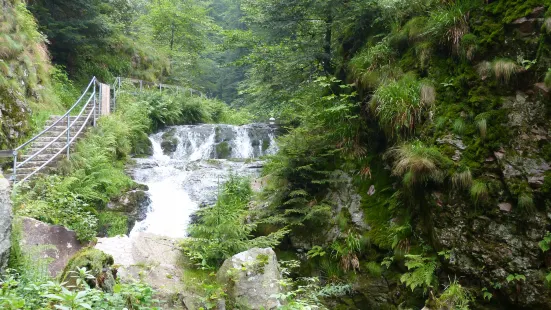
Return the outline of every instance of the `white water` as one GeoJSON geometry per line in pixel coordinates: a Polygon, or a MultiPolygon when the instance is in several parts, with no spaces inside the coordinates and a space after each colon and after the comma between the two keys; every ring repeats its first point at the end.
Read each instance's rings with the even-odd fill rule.
{"type": "Polygon", "coordinates": [[[230,173],[255,176],[259,173],[258,162],[254,163],[243,159],[256,158],[263,155],[273,154],[277,149],[272,129],[264,125],[231,126],[227,125],[198,125],[194,126],[177,126],[167,129],[175,132],[174,136],[179,140],[178,147],[174,153],[165,155],[161,147],[162,137],[167,130],[150,136],[153,146],[154,155],[144,159],[136,159],[137,167],[133,173],[135,181],[148,185],[151,202],[150,211],[144,221],[137,222],[130,235],[141,231],[165,236],[178,238],[186,236],[186,229],[190,222],[190,216],[203,204],[208,205],[214,203],[218,189],[230,173]],[[218,158],[216,144],[225,143],[231,148],[230,157],[237,160],[215,159],[218,158]]]}

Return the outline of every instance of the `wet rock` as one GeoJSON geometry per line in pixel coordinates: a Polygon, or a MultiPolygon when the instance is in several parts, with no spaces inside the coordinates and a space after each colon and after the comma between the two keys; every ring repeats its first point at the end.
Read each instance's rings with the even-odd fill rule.
{"type": "Polygon", "coordinates": [[[461,138],[458,137],[454,135],[447,135],[447,136],[440,138],[436,139],[437,143],[442,144],[448,144],[453,146],[460,150],[464,150],[467,148],[466,147],[461,139],[461,138]]]}
{"type": "Polygon", "coordinates": [[[164,154],[167,155],[172,153],[176,151],[178,146],[179,141],[175,135],[176,133],[176,128],[172,128],[162,134],[162,138],[161,147],[162,149],[164,154]]]}
{"type": "Polygon", "coordinates": [[[113,257],[115,265],[118,265],[117,277],[122,281],[131,283],[135,281],[141,280],[150,285],[156,290],[156,298],[161,300],[164,309],[182,309],[181,298],[181,293],[183,290],[182,280],[183,272],[180,261],[182,255],[179,244],[182,240],[143,233],[137,233],[130,236],[119,236],[111,238],[99,238],[95,248],[104,252],[113,257]]]}
{"type": "Polygon", "coordinates": [[[352,182],[352,178],[347,174],[341,171],[335,171],[332,177],[337,180],[336,184],[329,192],[326,199],[328,200],[333,207],[333,213],[336,215],[345,209],[350,213],[352,223],[356,225],[359,228],[366,230],[370,227],[365,223],[363,211],[361,207],[361,196],[355,191],[355,187],[352,182]]]}
{"type": "Polygon", "coordinates": [[[504,203],[499,203],[498,206],[501,211],[510,212],[512,209],[512,204],[507,202],[502,202],[504,203]]]}
{"type": "Polygon", "coordinates": [[[61,282],[66,282],[68,287],[74,287],[78,278],[78,268],[85,268],[94,277],[86,280],[87,284],[92,288],[96,288],[101,289],[106,292],[112,293],[116,278],[117,271],[113,267],[114,261],[112,256],[94,248],[85,248],[74,254],[65,267],[60,277],[61,282]]]}
{"type": "Polygon", "coordinates": [[[48,266],[48,270],[51,276],[56,276],[61,273],[71,257],[84,246],[77,240],[75,232],[58,225],[50,225],[34,219],[24,217],[21,218],[22,224],[22,233],[21,246],[29,253],[38,260],[45,260],[49,261],[48,266]]]}
{"type": "Polygon", "coordinates": [[[219,283],[226,286],[228,290],[227,294],[232,303],[239,308],[248,309],[275,309],[281,306],[278,300],[273,296],[282,292],[279,282],[281,277],[275,253],[271,248],[254,248],[247,251],[237,254],[226,260],[218,271],[216,276],[219,283]]]}
{"type": "Polygon", "coordinates": [[[220,159],[229,159],[232,153],[232,148],[228,142],[224,141],[215,146],[215,158],[220,159]]]}
{"type": "Polygon", "coordinates": [[[10,243],[12,223],[12,214],[11,193],[11,189],[8,180],[6,179],[0,174],[0,271],[4,270],[8,262],[10,250],[11,243],[10,243]]]}
{"type": "Polygon", "coordinates": [[[129,232],[131,231],[137,221],[141,221],[145,219],[150,209],[151,201],[148,193],[142,190],[134,190],[128,192],[117,198],[113,200],[107,204],[107,209],[112,211],[123,212],[128,216],[128,222],[129,232]]]}

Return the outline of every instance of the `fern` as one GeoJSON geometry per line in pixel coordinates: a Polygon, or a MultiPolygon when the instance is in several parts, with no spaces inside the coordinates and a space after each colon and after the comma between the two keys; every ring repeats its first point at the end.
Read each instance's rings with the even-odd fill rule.
{"type": "Polygon", "coordinates": [[[421,255],[415,255],[409,254],[405,256],[406,260],[405,265],[408,269],[409,272],[405,273],[400,277],[400,281],[403,283],[413,291],[418,287],[423,288],[424,292],[426,292],[435,285],[436,279],[434,274],[437,266],[436,258],[432,257],[424,257],[421,255]]]}

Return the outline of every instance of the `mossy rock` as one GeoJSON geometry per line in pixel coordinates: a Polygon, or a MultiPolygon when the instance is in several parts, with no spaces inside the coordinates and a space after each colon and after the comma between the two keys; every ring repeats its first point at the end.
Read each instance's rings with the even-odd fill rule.
{"type": "Polygon", "coordinates": [[[216,157],[219,159],[226,159],[230,157],[232,149],[228,142],[224,141],[216,145],[216,157]]]}
{"type": "Polygon", "coordinates": [[[94,279],[88,279],[87,282],[91,288],[99,288],[107,292],[112,292],[113,286],[115,282],[114,270],[110,267],[114,264],[114,260],[112,256],[94,248],[88,247],[78,252],[69,260],[60,277],[60,282],[67,282],[67,286],[75,286],[76,282],[76,277],[72,272],[84,267],[94,276],[94,279]]]}

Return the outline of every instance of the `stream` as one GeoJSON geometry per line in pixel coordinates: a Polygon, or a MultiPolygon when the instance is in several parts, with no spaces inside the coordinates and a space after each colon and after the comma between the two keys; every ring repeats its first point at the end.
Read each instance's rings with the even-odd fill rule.
{"type": "Polygon", "coordinates": [[[265,124],[253,124],[241,126],[206,124],[198,125],[173,126],[150,136],[154,154],[150,157],[136,159],[136,166],[133,170],[132,175],[135,181],[148,186],[151,203],[146,219],[136,223],[129,236],[142,232],[174,238],[186,237],[186,231],[192,216],[200,207],[214,204],[220,187],[231,174],[254,177],[259,175],[262,162],[259,158],[277,151],[275,140],[275,129],[265,124]],[[164,141],[172,141],[172,147],[162,147],[164,141]]]}

